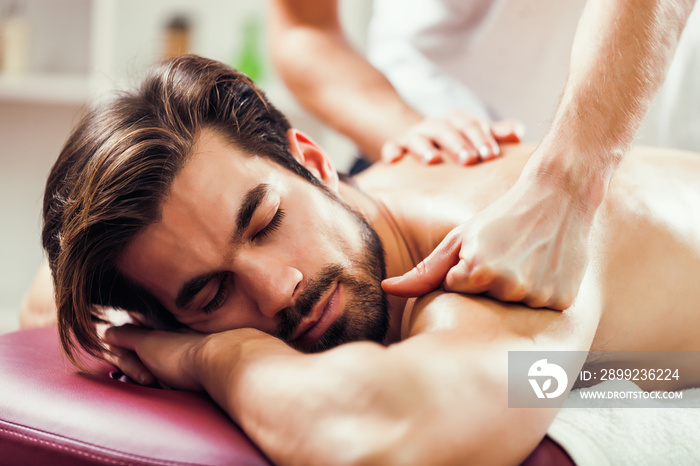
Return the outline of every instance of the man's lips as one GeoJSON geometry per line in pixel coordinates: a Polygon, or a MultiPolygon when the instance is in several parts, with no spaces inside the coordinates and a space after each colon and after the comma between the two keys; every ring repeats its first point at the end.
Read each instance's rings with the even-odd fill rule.
{"type": "Polygon", "coordinates": [[[318,340],[328,329],[338,317],[340,310],[340,284],[338,283],[325,299],[319,303],[307,317],[302,320],[297,329],[292,340],[304,344],[311,344],[318,340]]]}

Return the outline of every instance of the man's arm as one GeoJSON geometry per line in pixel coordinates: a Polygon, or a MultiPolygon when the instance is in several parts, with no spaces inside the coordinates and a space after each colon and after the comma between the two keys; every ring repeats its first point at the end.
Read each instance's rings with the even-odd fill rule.
{"type": "Polygon", "coordinates": [[[588,261],[588,238],[597,211],[605,195],[612,176],[632,143],[639,126],[664,78],[673,56],[686,20],[692,10],[694,1],[589,0],[580,19],[573,46],[569,76],[551,128],[529,160],[516,184],[500,198],[453,232],[429,257],[406,275],[385,282],[385,291],[398,295],[417,296],[443,283],[447,290],[468,293],[488,293],[499,300],[524,302],[533,307],[549,307],[562,310],[571,305],[579,289],[588,261]]]}
{"type": "Polygon", "coordinates": [[[448,293],[434,293],[419,300],[413,310],[409,325],[410,338],[389,347],[366,342],[350,343],[317,355],[300,354],[279,340],[255,330],[243,329],[206,336],[198,334],[179,335],[134,328],[116,328],[106,333],[107,342],[134,349],[150,369],[167,384],[189,389],[204,388],[276,464],[393,464],[406,461],[416,464],[483,464],[516,463],[523,460],[538,444],[555,414],[555,409],[509,409],[507,397],[507,350],[588,350],[600,316],[594,310],[561,313],[534,311],[520,306],[448,293]]]}

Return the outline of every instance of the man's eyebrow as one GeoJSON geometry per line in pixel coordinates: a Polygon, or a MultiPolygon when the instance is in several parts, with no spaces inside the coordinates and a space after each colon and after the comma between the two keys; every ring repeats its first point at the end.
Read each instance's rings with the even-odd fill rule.
{"type": "MultiPolygon", "coordinates": [[[[260,184],[247,192],[237,214],[236,225],[236,229],[233,238],[234,242],[240,238],[248,227],[256,210],[267,195],[269,190],[269,185],[265,184],[260,184]]],[[[185,308],[204,287],[208,284],[211,279],[220,274],[218,271],[201,274],[187,281],[181,288],[177,295],[175,302],[176,306],[181,309],[185,308]]]]}
{"type": "Polygon", "coordinates": [[[247,192],[237,214],[236,229],[234,236],[234,241],[240,238],[248,227],[255,212],[263,200],[267,195],[270,187],[266,184],[260,184],[247,192]]]}

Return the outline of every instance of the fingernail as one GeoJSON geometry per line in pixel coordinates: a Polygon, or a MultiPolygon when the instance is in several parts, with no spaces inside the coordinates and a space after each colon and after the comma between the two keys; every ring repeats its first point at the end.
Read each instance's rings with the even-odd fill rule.
{"type": "Polygon", "coordinates": [[[457,152],[458,159],[460,163],[460,164],[464,164],[468,163],[470,157],[469,152],[467,149],[463,148],[457,152]]]}
{"type": "Polygon", "coordinates": [[[403,280],[403,277],[399,276],[400,277],[394,277],[386,279],[381,283],[384,284],[382,285],[391,287],[400,286],[403,280]]]}
{"type": "Polygon", "coordinates": [[[493,124],[491,129],[494,134],[499,137],[505,137],[515,132],[514,126],[512,124],[504,122],[497,122],[493,124]]]}
{"type": "Polygon", "coordinates": [[[427,150],[426,151],[422,153],[422,159],[424,163],[430,163],[433,159],[435,155],[433,151],[427,150]]]}
{"type": "Polygon", "coordinates": [[[141,373],[139,376],[139,383],[142,385],[152,385],[156,382],[155,381],[152,375],[148,373],[141,373]]]}
{"type": "Polygon", "coordinates": [[[479,155],[483,158],[484,158],[490,154],[490,151],[488,146],[484,144],[478,147],[479,155]]]}

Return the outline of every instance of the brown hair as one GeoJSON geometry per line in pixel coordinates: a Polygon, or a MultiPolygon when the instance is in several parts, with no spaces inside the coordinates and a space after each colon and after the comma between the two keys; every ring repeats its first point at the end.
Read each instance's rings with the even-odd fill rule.
{"type": "Polygon", "coordinates": [[[187,160],[199,132],[205,127],[215,129],[230,142],[248,153],[267,157],[318,186],[318,182],[288,151],[286,132],[290,126],[285,117],[269,103],[263,93],[244,75],[218,62],[190,55],[174,59],[156,67],[136,91],[125,93],[108,103],[94,108],[80,122],[67,141],[49,175],[44,196],[42,243],[47,252],[54,283],[61,343],[70,360],[78,364],[76,349],[80,347],[93,356],[100,356],[105,349],[96,332],[95,323],[102,319],[102,307],[107,306],[138,313],[153,321],[176,324],[174,319],[155,298],[118,271],[115,264],[119,255],[138,232],[159,218],[161,205],[174,179],[187,160]]]}

